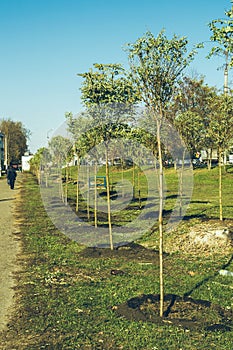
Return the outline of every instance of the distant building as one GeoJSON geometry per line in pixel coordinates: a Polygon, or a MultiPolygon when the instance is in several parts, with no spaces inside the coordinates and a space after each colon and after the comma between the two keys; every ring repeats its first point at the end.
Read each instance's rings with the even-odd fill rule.
{"type": "Polygon", "coordinates": [[[30,164],[29,162],[32,157],[33,159],[33,155],[32,155],[25,153],[24,157],[23,155],[21,160],[22,166],[22,171],[29,171],[30,169],[30,164]]]}
{"type": "Polygon", "coordinates": [[[208,149],[208,151],[204,150],[201,150],[201,157],[202,161],[205,161],[209,159],[216,161],[218,160],[218,156],[217,149],[212,149],[214,150],[208,149]]]}

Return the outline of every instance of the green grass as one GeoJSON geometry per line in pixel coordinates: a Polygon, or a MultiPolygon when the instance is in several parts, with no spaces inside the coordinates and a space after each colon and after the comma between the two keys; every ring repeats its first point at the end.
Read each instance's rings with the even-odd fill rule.
{"type": "MultiPolygon", "coordinates": [[[[218,169],[217,167],[208,172],[207,169],[196,169],[193,173],[193,192],[187,212],[185,214],[185,219],[198,218],[203,220],[208,219],[219,219],[219,214],[218,169]]],[[[132,201],[123,209],[118,212],[114,212],[112,216],[113,223],[121,224],[123,225],[137,217],[140,211],[140,203],[143,209],[148,197],[148,182],[144,173],[136,168],[134,178],[135,178],[134,197],[132,201]],[[138,185],[138,175],[140,178],[140,185],[138,185]],[[139,200],[139,189],[141,202],[139,200]]],[[[165,192],[164,217],[165,223],[168,221],[177,200],[178,186],[178,177],[176,171],[172,168],[165,170],[165,192]]],[[[230,166],[227,172],[223,172],[223,215],[224,219],[233,219],[232,181],[233,174],[230,166]]],[[[68,197],[70,205],[75,209],[76,197],[76,187],[71,180],[68,185],[68,197]]],[[[121,171],[114,170],[110,177],[112,193],[112,198],[117,197],[114,191],[116,185],[121,179],[121,171]]],[[[82,192],[80,196],[79,214],[85,220],[87,220],[87,203],[82,192]]],[[[124,170],[124,179],[132,183],[133,175],[132,169],[124,170]]],[[[157,188],[155,181],[155,174],[154,170],[148,170],[148,177],[155,188],[157,188]]],[[[98,214],[99,225],[107,223],[107,215],[100,212],[98,214]]],[[[156,210],[158,210],[158,190],[153,192],[155,197],[154,202],[156,210]]],[[[76,169],[71,167],[71,179],[76,180],[76,169]]],[[[102,189],[97,192],[106,200],[106,190],[102,189]]],[[[90,221],[94,222],[93,205],[90,209],[90,221]]],[[[104,175],[104,168],[100,168],[98,175],[104,175]]]]}
{"type": "MultiPolygon", "coordinates": [[[[165,350],[206,350],[231,350],[233,332],[222,332],[190,331],[174,326],[131,321],[119,316],[113,311],[113,307],[143,293],[159,293],[159,269],[157,263],[146,265],[124,258],[85,257],[81,254],[86,248],[70,240],[55,228],[46,214],[40,196],[40,192],[35,180],[30,174],[24,175],[19,217],[25,219],[20,228],[23,245],[23,252],[21,263],[23,268],[18,277],[17,293],[19,300],[15,315],[10,324],[9,330],[4,335],[1,349],[18,349],[22,350],[47,349],[136,350],[165,350]],[[110,274],[111,269],[120,269],[127,272],[123,275],[115,276],[110,274]]],[[[220,252],[214,255],[187,255],[177,252],[168,256],[165,261],[165,292],[181,295],[190,292],[192,297],[211,301],[227,308],[232,308],[232,279],[221,276],[216,272],[229,261],[231,256],[220,252]]],[[[217,172],[214,168],[210,173],[205,170],[195,170],[194,175],[194,192],[184,225],[192,225],[193,220],[217,218],[217,172]]],[[[177,180],[174,170],[166,170],[166,177],[169,195],[176,194],[177,180]]],[[[233,218],[232,198],[225,189],[224,196],[224,213],[229,218],[233,218]]],[[[141,242],[146,243],[152,241],[156,243],[158,239],[156,229],[153,234],[149,234],[142,238],[141,242]]],[[[229,191],[232,181],[232,173],[225,173],[224,184],[229,191]]],[[[164,206],[168,212],[174,203],[172,196],[164,206]]],[[[131,176],[130,171],[126,171],[125,176],[131,176]]],[[[233,270],[233,262],[227,269],[233,270]]],[[[69,193],[73,193],[70,185],[69,193]]]]}

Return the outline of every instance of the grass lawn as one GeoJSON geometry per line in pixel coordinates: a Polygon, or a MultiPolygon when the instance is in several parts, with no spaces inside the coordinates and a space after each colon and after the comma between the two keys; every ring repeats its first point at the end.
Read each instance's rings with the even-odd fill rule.
{"type": "MultiPolygon", "coordinates": [[[[167,349],[172,350],[232,350],[233,329],[226,331],[210,331],[203,329],[190,329],[168,324],[159,324],[128,319],[116,313],[118,306],[135,297],[145,294],[159,294],[159,271],[157,249],[158,236],[156,227],[142,237],[132,249],[111,253],[106,249],[101,253],[70,240],[55,228],[46,213],[41,198],[39,188],[34,177],[29,174],[23,174],[21,197],[17,205],[17,215],[20,222],[20,235],[23,245],[19,263],[23,269],[15,276],[18,280],[17,295],[17,305],[14,316],[9,325],[9,330],[2,334],[2,344],[0,348],[6,350],[18,349],[23,350],[44,349],[121,350],[163,350],[167,349]],[[122,272],[114,275],[113,270],[122,272]],[[138,248],[137,254],[133,251],[138,248]]],[[[191,201],[183,221],[173,232],[165,234],[165,248],[166,252],[164,272],[165,276],[165,292],[182,296],[186,294],[196,299],[207,300],[227,310],[232,310],[233,301],[232,278],[219,275],[218,271],[226,265],[228,270],[233,271],[232,250],[223,251],[195,250],[186,251],[173,248],[174,243],[194,226],[205,222],[216,221],[218,217],[218,192],[217,169],[213,169],[209,172],[205,169],[196,169],[194,173],[194,187],[191,201]]],[[[231,222],[233,215],[232,190],[231,191],[233,173],[229,170],[224,176],[223,213],[227,222],[231,222]]],[[[164,207],[166,220],[176,200],[177,186],[177,178],[173,169],[166,170],[167,200],[164,207]]],[[[70,182],[67,195],[71,204],[75,202],[75,186],[70,182]]],[[[141,197],[146,197],[146,180],[141,178],[141,197]]],[[[131,215],[132,219],[136,214],[139,204],[137,200],[131,202],[135,207],[131,215]]],[[[125,212],[115,219],[124,224],[125,212]]],[[[206,313],[207,321],[214,317],[213,313],[206,313]]],[[[132,177],[132,173],[126,171],[124,176],[132,177]]],[[[113,182],[117,181],[117,172],[112,177],[113,182]]],[[[83,200],[81,210],[86,205],[83,200]]]]}

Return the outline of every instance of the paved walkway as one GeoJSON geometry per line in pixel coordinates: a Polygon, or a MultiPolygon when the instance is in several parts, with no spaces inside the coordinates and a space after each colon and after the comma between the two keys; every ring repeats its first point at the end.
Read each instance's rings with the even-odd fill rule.
{"type": "Polygon", "coordinates": [[[0,181],[0,332],[6,327],[8,319],[13,307],[13,300],[14,292],[12,288],[15,283],[13,276],[13,272],[17,269],[16,262],[16,257],[18,252],[20,248],[19,241],[17,241],[12,233],[13,229],[13,211],[16,197],[19,192],[19,186],[17,180],[15,185],[16,185],[14,190],[10,189],[6,182],[6,179],[1,178],[0,181]]]}

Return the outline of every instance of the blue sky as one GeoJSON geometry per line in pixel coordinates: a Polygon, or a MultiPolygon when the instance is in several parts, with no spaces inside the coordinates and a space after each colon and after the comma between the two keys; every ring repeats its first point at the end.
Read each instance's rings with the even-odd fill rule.
{"type": "MultiPolygon", "coordinates": [[[[198,0],[194,1],[176,0],[159,1],[155,0],[120,0],[116,1],[102,0],[0,0],[0,46],[1,50],[0,69],[0,118],[10,118],[16,121],[21,121],[32,133],[29,147],[32,152],[46,145],[47,137],[52,135],[52,129],[56,130],[64,121],[65,112],[70,111],[76,114],[83,109],[80,99],[80,92],[81,78],[77,77],[77,73],[81,73],[89,70],[93,63],[121,63],[127,67],[127,56],[123,49],[126,43],[133,42],[149,30],[156,36],[163,27],[170,38],[174,33],[180,36],[187,36],[191,46],[202,41],[209,41],[210,32],[207,24],[213,19],[224,17],[224,11],[230,9],[231,5],[230,0],[198,0]]],[[[206,48],[197,55],[189,70],[188,74],[203,74],[206,78],[206,83],[222,89],[223,83],[223,71],[216,69],[224,63],[219,57],[209,60],[205,58],[211,47],[211,43],[206,42],[206,48]]],[[[232,77],[230,73],[230,84],[232,77]]]]}

